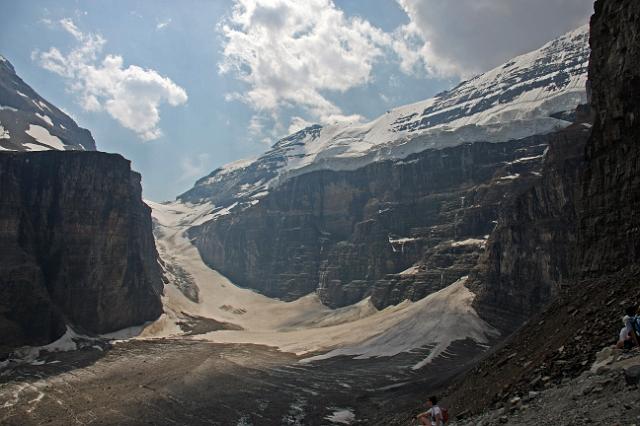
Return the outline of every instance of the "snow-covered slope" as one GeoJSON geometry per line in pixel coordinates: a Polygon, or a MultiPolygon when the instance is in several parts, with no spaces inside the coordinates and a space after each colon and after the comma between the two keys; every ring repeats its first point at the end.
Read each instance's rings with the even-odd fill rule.
{"type": "Polygon", "coordinates": [[[220,324],[232,325],[218,330],[196,335],[195,339],[224,343],[250,343],[271,346],[300,355],[326,352],[307,361],[343,355],[365,358],[394,355],[429,346],[434,348],[413,367],[421,368],[440,355],[455,341],[470,339],[481,345],[489,343],[490,339],[498,336],[498,332],[480,318],[471,305],[475,296],[464,286],[465,278],[445,289],[415,303],[408,301],[378,311],[367,298],[353,305],[333,310],[323,305],[316,294],[311,294],[291,302],[286,302],[264,296],[247,289],[239,288],[223,276],[205,265],[186,233],[189,227],[210,220],[212,207],[207,203],[198,205],[179,202],[159,203],[147,201],[152,210],[158,250],[162,259],[167,280],[163,296],[164,313],[159,319],[142,330],[135,330],[139,338],[150,338],[184,336],[183,324],[190,320],[206,321],[213,320],[220,324]]]}
{"type": "Polygon", "coordinates": [[[254,202],[265,195],[272,188],[291,177],[316,170],[353,170],[375,161],[404,158],[411,154],[428,149],[438,149],[461,144],[482,141],[497,143],[555,131],[568,125],[568,115],[580,104],[586,103],[586,85],[589,54],[587,25],[561,37],[532,52],[518,57],[499,67],[465,82],[428,100],[397,108],[368,123],[358,123],[308,127],[279,141],[267,152],[253,161],[236,162],[216,170],[196,183],[195,187],[181,196],[181,200],[193,202],[207,200],[222,208],[237,202],[254,202]]]}
{"type": "Polygon", "coordinates": [[[31,151],[54,150],[96,150],[95,143],[89,131],[80,127],[66,114],[40,96],[16,74],[15,70],[9,61],[0,55],[0,151],[31,151]]]}

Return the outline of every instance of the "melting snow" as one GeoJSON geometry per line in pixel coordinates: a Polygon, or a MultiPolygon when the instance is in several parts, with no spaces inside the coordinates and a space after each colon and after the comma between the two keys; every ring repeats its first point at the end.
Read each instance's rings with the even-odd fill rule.
{"type": "MultiPolygon", "coordinates": [[[[51,134],[47,129],[43,127],[38,125],[30,124],[28,129],[25,133],[31,136],[38,142],[45,145],[51,149],[58,150],[64,150],[65,146],[59,138],[51,134]]],[[[30,150],[42,150],[48,148],[35,149],[36,144],[25,144],[25,146],[29,146],[30,150]]]]}

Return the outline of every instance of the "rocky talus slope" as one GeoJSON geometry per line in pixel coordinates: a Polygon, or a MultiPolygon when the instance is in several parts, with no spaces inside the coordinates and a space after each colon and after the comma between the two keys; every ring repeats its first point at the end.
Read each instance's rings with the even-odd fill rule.
{"type": "Polygon", "coordinates": [[[82,150],[96,151],[95,141],[88,130],[79,127],[72,118],[42,97],[18,76],[12,64],[5,58],[0,55],[0,151],[82,150]]]}
{"type": "Polygon", "coordinates": [[[18,345],[36,345],[50,342],[64,333],[67,325],[82,333],[105,333],[153,320],[162,312],[161,300],[162,280],[152,233],[150,210],[141,200],[140,175],[130,170],[130,162],[118,155],[94,152],[69,152],[47,151],[35,153],[0,153],[0,354],[18,345]]]}

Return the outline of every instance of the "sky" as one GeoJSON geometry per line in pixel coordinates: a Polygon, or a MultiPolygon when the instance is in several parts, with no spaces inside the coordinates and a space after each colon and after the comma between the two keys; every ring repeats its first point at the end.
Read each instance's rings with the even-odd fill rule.
{"type": "Polygon", "coordinates": [[[0,53],[12,62],[18,74],[42,96],[69,114],[81,126],[91,130],[99,150],[123,154],[142,175],[144,198],[160,201],[173,199],[215,168],[239,159],[259,156],[282,137],[311,124],[368,121],[394,107],[426,99],[478,73],[485,71],[586,23],[593,9],[591,0],[294,0],[0,0],[0,53]]]}

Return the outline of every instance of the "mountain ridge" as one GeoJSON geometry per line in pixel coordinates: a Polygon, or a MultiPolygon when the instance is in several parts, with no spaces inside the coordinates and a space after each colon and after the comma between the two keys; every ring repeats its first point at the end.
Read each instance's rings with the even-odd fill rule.
{"type": "Polygon", "coordinates": [[[12,64],[4,57],[0,55],[0,151],[31,151],[54,150],[83,150],[96,151],[95,142],[89,130],[79,127],[71,117],[45,99],[18,76],[12,64]]]}
{"type": "Polygon", "coordinates": [[[219,168],[197,181],[193,188],[177,197],[181,200],[191,202],[210,201],[217,206],[227,207],[235,202],[246,203],[260,199],[266,192],[292,177],[316,170],[354,170],[370,163],[387,159],[400,159],[429,148],[441,148],[468,142],[486,141],[499,142],[552,132],[570,124],[570,114],[577,105],[586,102],[586,75],[588,56],[588,26],[583,26],[545,44],[539,49],[519,56],[501,66],[459,84],[451,90],[442,92],[430,99],[395,108],[368,123],[323,126],[313,125],[279,140],[266,152],[255,160],[241,160],[219,168]],[[234,192],[231,186],[240,186],[241,190],[234,192]]]}

